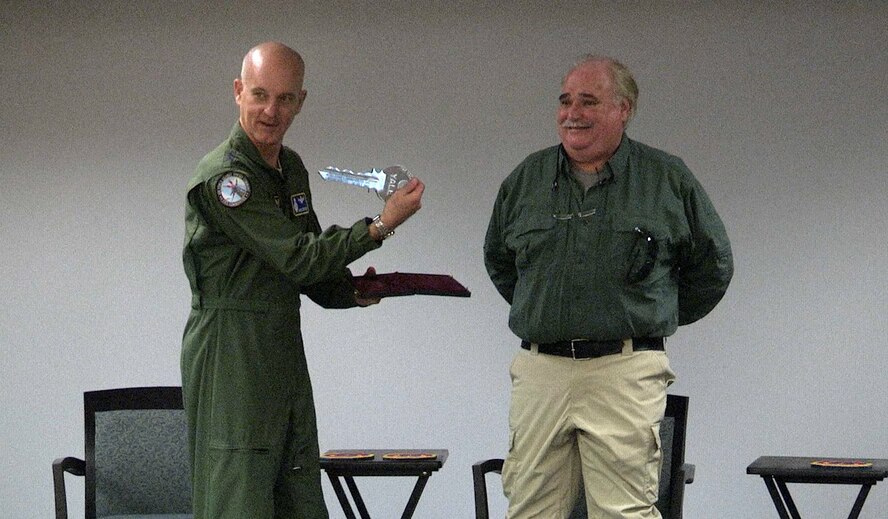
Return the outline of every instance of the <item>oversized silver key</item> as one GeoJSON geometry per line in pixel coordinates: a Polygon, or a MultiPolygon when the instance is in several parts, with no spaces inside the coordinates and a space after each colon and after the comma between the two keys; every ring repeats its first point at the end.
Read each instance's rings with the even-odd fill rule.
{"type": "Polygon", "coordinates": [[[328,167],[318,171],[323,179],[361,187],[375,191],[382,200],[386,200],[398,189],[404,186],[412,177],[401,165],[393,165],[380,170],[374,169],[368,171],[360,172],[332,167],[328,167]]]}

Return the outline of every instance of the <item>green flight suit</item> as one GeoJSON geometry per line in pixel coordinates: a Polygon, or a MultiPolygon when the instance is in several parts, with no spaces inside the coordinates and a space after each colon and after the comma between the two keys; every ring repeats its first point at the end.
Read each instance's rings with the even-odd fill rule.
{"type": "Polygon", "coordinates": [[[266,163],[238,123],[227,140],[202,159],[187,189],[186,230],[183,258],[192,293],[192,309],[184,332],[181,362],[183,390],[193,465],[194,507],[195,519],[327,518],[321,487],[315,411],[300,329],[300,294],[304,293],[324,308],[344,308],[356,305],[346,265],[380,245],[369,236],[366,218],[348,228],[332,227],[322,232],[312,205],[307,172],[298,154],[285,147],[280,153],[281,172],[266,163]]]}

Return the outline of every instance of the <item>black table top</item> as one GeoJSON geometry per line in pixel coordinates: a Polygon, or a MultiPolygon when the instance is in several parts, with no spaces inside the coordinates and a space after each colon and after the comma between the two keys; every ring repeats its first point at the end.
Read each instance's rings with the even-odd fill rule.
{"type": "Polygon", "coordinates": [[[810,465],[814,461],[824,460],[839,461],[851,461],[847,458],[817,457],[761,456],[747,467],[747,474],[771,477],[792,483],[873,484],[888,477],[888,459],[860,458],[853,458],[854,461],[870,462],[873,466],[865,467],[823,467],[810,465]]]}
{"type": "Polygon", "coordinates": [[[320,461],[320,467],[332,475],[337,476],[421,476],[439,470],[443,465],[448,457],[449,451],[445,449],[339,449],[327,451],[323,454],[332,453],[352,453],[357,452],[373,454],[373,458],[361,459],[326,458],[322,455],[320,461]],[[436,455],[433,459],[400,460],[384,459],[383,456],[392,453],[426,453],[436,455]]]}

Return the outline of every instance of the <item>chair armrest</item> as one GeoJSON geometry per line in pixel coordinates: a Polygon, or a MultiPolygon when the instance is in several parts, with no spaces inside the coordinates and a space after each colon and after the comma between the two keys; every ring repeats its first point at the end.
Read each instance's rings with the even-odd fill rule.
{"type": "Polygon", "coordinates": [[[67,472],[77,476],[84,476],[85,472],[85,462],[80,459],[72,457],[54,459],[52,466],[55,503],[56,519],[67,519],[67,506],[64,473],[67,472]]]}
{"type": "Polygon", "coordinates": [[[504,462],[504,459],[489,459],[480,461],[473,464],[473,473],[485,474],[490,472],[501,473],[504,462]]]}
{"type": "Polygon", "coordinates": [[[695,465],[683,463],[672,477],[672,484],[670,500],[670,511],[672,519],[682,519],[683,515],[684,488],[686,484],[690,484],[694,481],[695,473],[695,465]]]}
{"type": "Polygon", "coordinates": [[[53,465],[53,470],[54,474],[58,471],[70,473],[77,476],[85,476],[85,461],[74,457],[66,457],[54,460],[53,465]]]}
{"type": "Polygon", "coordinates": [[[476,519],[489,519],[488,500],[485,475],[490,472],[501,473],[504,459],[488,459],[474,463],[472,467],[474,490],[474,496],[476,515],[476,519]]]}
{"type": "Polygon", "coordinates": [[[684,483],[688,484],[693,483],[695,476],[695,465],[684,463],[681,468],[681,472],[684,483]]]}

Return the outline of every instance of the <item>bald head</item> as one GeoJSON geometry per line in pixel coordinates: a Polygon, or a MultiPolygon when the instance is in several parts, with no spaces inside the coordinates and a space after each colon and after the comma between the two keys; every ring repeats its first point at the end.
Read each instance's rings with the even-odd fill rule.
{"type": "Polygon", "coordinates": [[[282,72],[287,71],[297,74],[300,78],[304,78],[304,62],[300,54],[284,44],[277,42],[265,42],[257,45],[248,51],[243,60],[240,77],[243,80],[255,74],[260,70],[267,68],[274,68],[282,72]]]}
{"type": "Polygon", "coordinates": [[[303,90],[304,68],[304,61],[296,51],[278,42],[266,42],[253,47],[244,57],[240,77],[234,80],[235,98],[240,110],[239,123],[269,165],[276,166],[284,135],[295,117],[300,111],[307,92],[303,90]]]}

